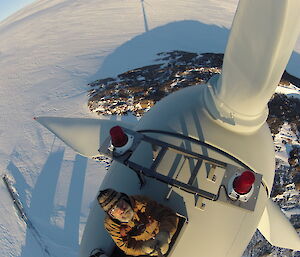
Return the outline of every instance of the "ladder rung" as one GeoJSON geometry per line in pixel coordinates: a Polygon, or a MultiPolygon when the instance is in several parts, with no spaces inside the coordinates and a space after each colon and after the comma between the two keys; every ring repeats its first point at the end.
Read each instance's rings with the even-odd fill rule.
{"type": "Polygon", "coordinates": [[[192,185],[193,184],[195,179],[202,164],[203,160],[198,160],[195,167],[194,168],[191,174],[191,176],[188,182],[189,185],[192,185]]]}
{"type": "Polygon", "coordinates": [[[151,177],[163,182],[172,186],[174,186],[187,192],[195,194],[199,196],[201,196],[207,199],[214,200],[218,196],[214,194],[201,189],[184,183],[180,181],[174,179],[153,171],[136,163],[129,161],[128,160],[127,165],[128,167],[135,171],[140,171],[146,176],[151,177]]]}
{"type": "Polygon", "coordinates": [[[226,163],[200,154],[194,152],[187,149],[184,149],[178,146],[170,144],[166,142],[163,142],[154,138],[149,137],[147,136],[143,136],[142,140],[146,142],[148,142],[154,145],[160,146],[160,147],[164,148],[168,148],[168,149],[185,156],[188,157],[196,159],[200,159],[204,160],[208,163],[218,166],[222,168],[226,168],[226,163]]]}
{"type": "Polygon", "coordinates": [[[163,147],[160,151],[156,158],[152,164],[150,169],[152,170],[156,170],[157,167],[161,161],[165,154],[167,150],[167,147],[163,147]]]}

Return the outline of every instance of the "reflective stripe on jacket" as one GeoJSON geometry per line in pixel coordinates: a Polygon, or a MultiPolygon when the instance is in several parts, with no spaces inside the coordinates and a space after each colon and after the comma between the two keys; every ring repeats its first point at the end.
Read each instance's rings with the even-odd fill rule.
{"type": "Polygon", "coordinates": [[[176,231],[178,223],[178,218],[175,213],[171,209],[156,202],[144,196],[136,195],[138,196],[130,196],[131,205],[134,211],[133,219],[127,223],[121,223],[112,219],[107,215],[104,222],[105,227],[118,247],[123,250],[125,254],[134,256],[143,255],[145,254],[142,249],[144,242],[153,238],[161,231],[168,231],[171,238],[176,231]]]}

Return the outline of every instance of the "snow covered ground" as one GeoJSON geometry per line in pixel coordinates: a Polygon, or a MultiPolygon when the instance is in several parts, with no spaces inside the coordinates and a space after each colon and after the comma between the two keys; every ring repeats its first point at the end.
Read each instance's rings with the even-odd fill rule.
{"type": "MultiPolygon", "coordinates": [[[[289,166],[289,161],[288,163],[289,155],[290,151],[292,150],[292,146],[300,146],[299,139],[299,135],[296,135],[294,131],[292,130],[290,125],[289,125],[286,121],[281,128],[278,134],[276,134],[274,139],[275,153],[276,158],[281,160],[286,166],[289,166]]],[[[281,85],[277,87],[275,92],[280,94],[284,94],[288,97],[296,98],[300,99],[300,89],[294,85],[290,84],[291,85],[281,85]]]]}
{"type": "Polygon", "coordinates": [[[288,167],[288,164],[289,154],[292,149],[292,146],[300,146],[299,141],[296,134],[292,131],[291,127],[286,121],[281,128],[279,133],[275,135],[274,142],[274,144],[276,152],[276,158],[282,160],[288,167]]]}
{"type": "Polygon", "coordinates": [[[284,94],[288,96],[288,97],[292,97],[297,98],[299,99],[300,95],[300,88],[297,87],[292,84],[288,85],[281,85],[277,87],[275,92],[280,94],[284,94]]]}
{"type": "MultiPolygon", "coordinates": [[[[81,236],[91,203],[106,171],[104,164],[100,164],[76,154],[33,120],[33,116],[42,116],[95,117],[87,109],[87,83],[102,77],[113,76],[129,69],[153,63],[156,53],[169,50],[182,50],[196,52],[224,52],[230,27],[238,0],[212,0],[208,1],[198,0],[187,1],[183,0],[84,0],[38,0],[0,23],[0,111],[0,160],[1,174],[7,174],[18,193],[25,212],[39,233],[27,228],[14,207],[4,183],[0,183],[1,200],[0,217],[0,257],[29,257],[50,256],[44,251],[46,247],[52,257],[76,256],[81,236]]],[[[298,41],[288,70],[300,77],[300,41],[298,41]]]]}

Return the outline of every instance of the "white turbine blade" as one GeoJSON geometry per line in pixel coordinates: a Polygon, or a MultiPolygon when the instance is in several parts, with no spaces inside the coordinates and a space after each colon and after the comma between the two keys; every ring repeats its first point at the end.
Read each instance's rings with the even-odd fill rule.
{"type": "Polygon", "coordinates": [[[299,16],[300,4],[300,0],[240,0],[233,24],[225,53],[222,74],[215,88],[216,97],[219,101],[218,105],[229,110],[231,115],[243,115],[248,118],[260,116],[264,113],[268,102],[274,92],[277,85],[283,73],[292,52],[300,30],[300,20],[299,16]]]}
{"type": "Polygon", "coordinates": [[[278,206],[270,199],[268,199],[264,212],[259,223],[258,228],[264,237],[273,245],[278,247],[287,248],[295,250],[300,251],[300,238],[299,236],[287,218],[282,212],[278,206]]]}
{"type": "Polygon", "coordinates": [[[109,132],[110,128],[117,125],[122,126],[127,128],[131,128],[136,124],[130,124],[119,121],[111,120],[90,119],[82,118],[74,118],[52,117],[39,117],[34,119],[36,120],[59,138],[65,143],[77,152],[82,155],[91,158],[99,155],[98,149],[105,139],[109,136],[109,132]]]}

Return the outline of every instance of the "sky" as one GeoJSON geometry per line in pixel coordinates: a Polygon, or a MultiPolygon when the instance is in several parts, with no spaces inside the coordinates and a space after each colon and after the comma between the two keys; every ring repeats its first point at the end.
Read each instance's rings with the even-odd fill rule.
{"type": "Polygon", "coordinates": [[[29,4],[35,1],[36,0],[0,0],[0,21],[4,20],[6,18],[17,11],[29,4]]]}

